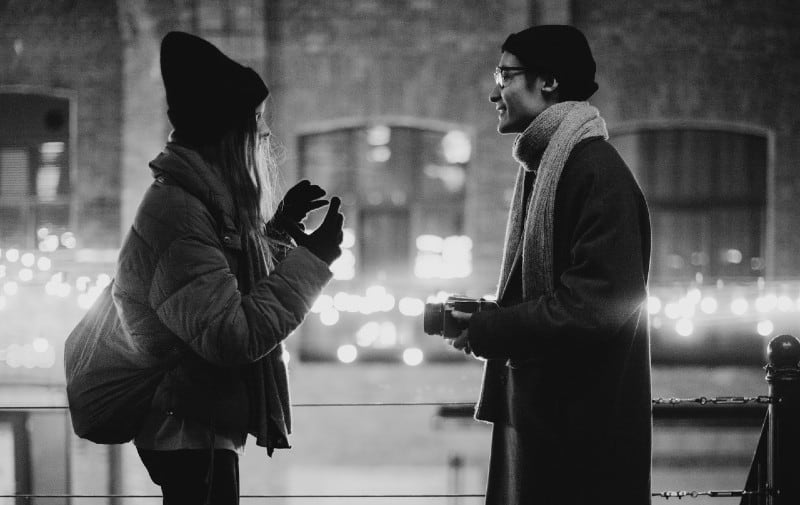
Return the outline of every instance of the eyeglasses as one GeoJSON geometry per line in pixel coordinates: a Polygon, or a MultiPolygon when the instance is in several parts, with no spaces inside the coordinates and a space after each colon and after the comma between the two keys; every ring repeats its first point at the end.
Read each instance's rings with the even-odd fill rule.
{"type": "Polygon", "coordinates": [[[526,70],[526,67],[519,67],[499,66],[494,69],[494,80],[497,86],[499,86],[501,89],[507,86],[509,82],[513,77],[522,73],[526,70]]]}

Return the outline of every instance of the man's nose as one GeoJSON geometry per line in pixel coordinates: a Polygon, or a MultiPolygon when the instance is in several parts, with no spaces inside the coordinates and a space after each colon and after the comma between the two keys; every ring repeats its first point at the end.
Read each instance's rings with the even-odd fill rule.
{"type": "Polygon", "coordinates": [[[490,101],[494,103],[495,102],[499,101],[501,99],[500,90],[499,86],[496,83],[489,97],[490,101]]]}

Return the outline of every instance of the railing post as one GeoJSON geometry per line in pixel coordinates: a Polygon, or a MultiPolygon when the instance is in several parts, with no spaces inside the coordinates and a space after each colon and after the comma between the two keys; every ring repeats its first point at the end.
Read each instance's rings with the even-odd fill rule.
{"type": "MultiPolygon", "coordinates": [[[[460,492],[461,471],[464,465],[463,459],[460,455],[456,454],[449,457],[448,465],[451,475],[451,493],[457,496],[460,492]]],[[[459,505],[459,497],[453,496],[451,502],[452,505],[459,505]]]]}
{"type": "Polygon", "coordinates": [[[767,480],[768,488],[771,492],[767,501],[767,505],[800,505],[800,342],[791,335],[781,335],[771,340],[768,347],[767,379],[772,400],[769,406],[769,435],[767,480]]]}

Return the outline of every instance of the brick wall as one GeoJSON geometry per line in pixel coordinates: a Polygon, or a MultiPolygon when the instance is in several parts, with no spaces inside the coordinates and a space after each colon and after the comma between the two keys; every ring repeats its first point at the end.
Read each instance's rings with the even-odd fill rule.
{"type": "Polygon", "coordinates": [[[499,47],[508,32],[525,28],[530,10],[527,1],[511,0],[490,2],[411,0],[384,2],[361,0],[342,2],[284,0],[270,3],[269,59],[265,77],[273,92],[275,109],[275,132],[285,143],[289,156],[285,168],[288,180],[292,180],[296,169],[296,131],[310,129],[324,120],[343,119],[378,121],[388,117],[412,118],[419,121],[434,120],[458,125],[472,136],[474,155],[469,168],[466,231],[470,236],[486,238],[474,245],[475,277],[479,292],[490,291],[496,279],[501,241],[507,208],[500,195],[513,184],[516,168],[510,157],[511,138],[501,138],[496,132],[494,106],[487,100],[493,84],[491,73],[499,58],[499,47]]]}
{"type": "Polygon", "coordinates": [[[631,0],[596,2],[580,0],[573,3],[573,22],[585,31],[597,60],[600,89],[594,98],[612,129],[622,122],[689,120],[766,128],[774,137],[771,183],[774,190],[768,197],[768,213],[775,217],[767,223],[767,273],[779,277],[796,276],[800,269],[800,258],[794,253],[800,245],[797,224],[800,220],[800,209],[795,203],[800,187],[800,178],[794,168],[798,159],[796,146],[800,125],[795,111],[800,110],[800,67],[798,63],[800,8],[793,2],[751,2],[746,0],[698,2],[683,0],[644,3],[631,0]]]}
{"type": "Polygon", "coordinates": [[[0,85],[27,85],[74,90],[77,102],[77,165],[74,169],[78,225],[86,245],[115,247],[148,176],[140,168],[168,129],[163,116],[163,94],[155,61],[158,39],[171,28],[220,32],[234,24],[265,25],[228,44],[221,35],[218,40],[262,71],[274,95],[276,133],[287,146],[286,179],[291,180],[296,172],[295,134],[322,121],[341,118],[375,120],[389,116],[444,121],[464,127],[473,137],[475,147],[470,176],[467,233],[486,239],[475,243],[476,277],[487,288],[493,284],[505,211],[503,197],[513,181],[514,166],[509,157],[511,138],[496,135],[493,109],[487,98],[491,85],[490,72],[498,57],[498,47],[508,32],[524,28],[532,16],[538,19],[571,17],[590,39],[598,62],[600,90],[594,98],[612,127],[627,121],[694,119],[760,126],[774,133],[773,191],[769,200],[768,263],[775,276],[791,275],[800,268],[800,259],[793,252],[800,244],[800,234],[790,232],[800,215],[793,202],[800,184],[792,169],[798,125],[793,115],[800,99],[795,83],[800,73],[796,60],[798,10],[791,2],[764,4],[744,1],[701,3],[677,0],[644,5],[635,1],[573,2],[569,13],[551,13],[552,4],[514,0],[491,2],[435,2],[430,0],[325,2],[321,1],[233,2],[231,17],[200,2],[156,2],[141,0],[118,7],[116,2],[4,1],[0,18],[0,85]],[[266,55],[259,39],[267,37],[266,55]],[[146,131],[152,138],[140,141],[146,131]],[[157,121],[157,128],[143,128],[157,121]]]}
{"type": "Polygon", "coordinates": [[[77,220],[83,247],[115,247],[119,241],[119,206],[120,184],[119,178],[121,111],[121,86],[122,48],[116,13],[116,3],[100,0],[79,2],[51,0],[47,1],[9,1],[0,3],[0,86],[15,85],[33,86],[43,89],[65,89],[73,92],[77,103],[77,166],[73,167],[73,177],[77,206],[77,220]]]}

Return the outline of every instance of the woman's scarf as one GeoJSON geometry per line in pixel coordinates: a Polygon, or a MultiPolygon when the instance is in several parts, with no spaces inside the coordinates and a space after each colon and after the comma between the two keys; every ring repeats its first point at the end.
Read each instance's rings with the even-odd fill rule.
{"type": "Polygon", "coordinates": [[[586,102],[565,101],[552,105],[537,116],[527,128],[515,139],[512,156],[520,163],[506,229],[505,243],[498,295],[502,296],[517,255],[522,255],[522,299],[530,299],[553,292],[553,220],[557,186],[565,164],[574,146],[583,139],[591,137],[608,137],[606,126],[597,109],[586,102]],[[526,170],[536,177],[526,212],[524,208],[524,182],[526,170]]]}
{"type": "MultiPolygon", "coordinates": [[[[259,360],[247,366],[245,374],[250,405],[249,433],[255,437],[257,445],[265,447],[269,456],[278,448],[289,448],[288,436],[291,432],[291,411],[287,370],[283,358],[283,344],[279,343],[274,350],[259,360]]],[[[243,294],[249,292],[260,280],[268,275],[264,250],[252,237],[244,241],[243,256],[247,262],[246,273],[241,271],[238,277],[243,294]]]]}

